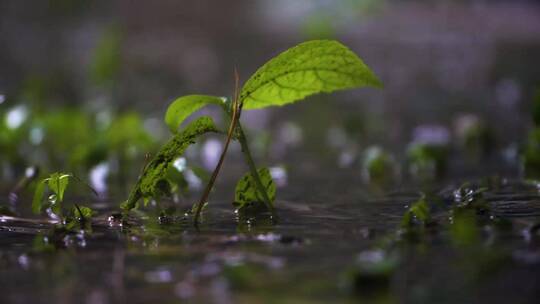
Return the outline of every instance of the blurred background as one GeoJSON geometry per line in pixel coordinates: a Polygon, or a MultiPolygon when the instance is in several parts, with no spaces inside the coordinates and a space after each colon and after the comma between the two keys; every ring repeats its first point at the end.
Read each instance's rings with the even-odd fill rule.
{"type": "MultiPolygon", "coordinates": [[[[384,179],[387,171],[399,181],[410,175],[425,178],[437,176],[464,176],[482,173],[518,175],[523,173],[522,152],[533,125],[533,100],[540,81],[540,2],[523,0],[475,1],[312,0],[164,1],[4,1],[0,3],[0,113],[4,119],[0,126],[0,151],[1,179],[10,180],[20,176],[27,166],[38,165],[46,171],[92,172],[101,178],[116,176],[121,180],[134,181],[147,153],[155,151],[169,136],[162,118],[169,103],[179,96],[196,93],[231,97],[233,86],[233,68],[237,67],[243,82],[265,62],[283,50],[309,39],[337,39],[351,48],[371,67],[384,83],[384,90],[363,89],[318,96],[287,107],[243,112],[243,119],[260,163],[272,165],[276,176],[291,172],[361,172],[366,180],[384,179]]],[[[188,162],[210,170],[215,163],[222,143],[221,138],[210,137],[187,153],[188,162]]],[[[207,109],[202,114],[211,114],[223,125],[218,109],[207,109]]],[[[234,147],[230,159],[241,160],[239,149],[234,147]]]]}

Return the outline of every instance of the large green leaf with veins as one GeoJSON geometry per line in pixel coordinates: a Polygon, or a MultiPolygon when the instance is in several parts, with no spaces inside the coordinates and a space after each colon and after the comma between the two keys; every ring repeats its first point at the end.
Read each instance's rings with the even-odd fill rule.
{"type": "Polygon", "coordinates": [[[239,96],[244,109],[256,109],[287,104],[300,100],[310,95],[321,93],[327,93],[339,90],[369,86],[378,88],[382,86],[381,82],[365,63],[353,52],[341,43],[331,40],[315,40],[302,43],[285,51],[262,66],[255,73],[244,85],[239,96]]]}
{"type": "Polygon", "coordinates": [[[169,168],[173,163],[175,159],[182,155],[189,146],[194,143],[197,137],[209,132],[219,132],[211,118],[206,116],[203,116],[192,122],[183,130],[172,137],[150,161],[143,171],[138,181],[126,202],[121,205],[124,210],[129,210],[135,208],[138,200],[141,198],[147,198],[156,197],[161,194],[160,185],[166,177],[169,168]]]}
{"type": "Polygon", "coordinates": [[[224,105],[226,99],[214,96],[202,95],[188,95],[179,98],[172,102],[169,106],[166,112],[165,117],[165,121],[172,133],[176,133],[178,129],[184,120],[192,114],[201,108],[207,105],[213,104],[220,105],[224,105]]]}

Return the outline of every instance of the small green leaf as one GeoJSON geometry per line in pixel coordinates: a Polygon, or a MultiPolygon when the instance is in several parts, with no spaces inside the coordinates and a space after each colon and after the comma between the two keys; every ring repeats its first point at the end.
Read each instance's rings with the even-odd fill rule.
{"type": "Polygon", "coordinates": [[[415,225],[415,220],[425,224],[429,221],[431,216],[429,207],[426,200],[423,195],[419,200],[412,204],[410,208],[406,211],[402,219],[402,227],[407,228],[411,227],[415,225]]]}
{"type": "Polygon", "coordinates": [[[46,184],[45,180],[42,180],[37,183],[32,203],[32,212],[38,215],[41,211],[42,205],[42,200],[45,189],[46,184]]]}
{"type": "MultiPolygon", "coordinates": [[[[254,179],[251,174],[252,173],[248,173],[242,177],[237,184],[235,191],[235,204],[240,208],[247,204],[256,203],[263,203],[265,200],[259,192],[254,179]]],[[[268,168],[262,168],[257,171],[264,187],[266,191],[271,203],[273,203],[275,199],[276,191],[276,187],[268,168]]]]}
{"type": "Polygon", "coordinates": [[[165,121],[172,133],[176,133],[178,129],[184,120],[192,114],[201,108],[209,104],[224,105],[226,99],[218,97],[205,95],[188,95],[179,98],[170,104],[166,112],[165,121]]]}
{"type": "Polygon", "coordinates": [[[66,189],[69,182],[70,174],[60,173],[57,172],[50,175],[50,177],[46,179],[46,181],[48,188],[56,194],[56,198],[57,202],[63,202],[64,194],[66,189]]]}
{"type": "Polygon", "coordinates": [[[244,85],[240,94],[240,101],[245,109],[256,109],[287,104],[300,100],[310,95],[366,86],[381,87],[381,82],[365,63],[353,52],[341,43],[331,40],[314,40],[305,42],[285,51],[269,61],[256,71],[244,85]]]}
{"type": "Polygon", "coordinates": [[[154,156],[145,168],[134,188],[133,188],[127,201],[120,206],[125,210],[135,209],[137,201],[141,198],[147,199],[151,197],[156,197],[160,195],[159,186],[161,181],[166,179],[169,167],[173,164],[174,160],[181,156],[188,147],[196,141],[197,137],[209,132],[219,132],[211,118],[206,116],[203,116],[192,122],[182,131],[178,133],[162,147],[160,151],[154,156]]]}
{"type": "Polygon", "coordinates": [[[92,217],[95,213],[95,211],[88,207],[82,206],[73,206],[72,210],[72,214],[77,218],[80,220],[88,220],[92,218],[92,217]]]}

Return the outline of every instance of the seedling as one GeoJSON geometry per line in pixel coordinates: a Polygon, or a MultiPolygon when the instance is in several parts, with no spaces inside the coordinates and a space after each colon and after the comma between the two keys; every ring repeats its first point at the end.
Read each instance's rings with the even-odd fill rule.
{"type": "MultiPolygon", "coordinates": [[[[32,211],[37,214],[41,213],[42,210],[47,210],[49,215],[59,219],[61,223],[65,223],[63,203],[64,199],[64,195],[69,183],[69,180],[72,179],[83,184],[91,190],[97,195],[97,193],[88,185],[72,174],[57,172],[52,174],[48,177],[42,180],[37,184],[32,204],[32,211]],[[46,189],[48,188],[52,194],[48,196],[46,200],[42,200],[46,189]]],[[[87,207],[79,206],[75,204],[71,212],[72,218],[83,224],[91,218],[93,211],[87,207]]]]}
{"type": "Polygon", "coordinates": [[[202,117],[196,120],[180,131],[178,130],[183,121],[196,111],[208,105],[219,105],[230,119],[227,135],[221,156],[199,201],[195,206],[194,222],[198,223],[202,208],[207,202],[208,197],[221,168],[231,140],[235,139],[239,142],[250,172],[241,179],[236,189],[236,206],[242,208],[245,204],[263,203],[269,211],[274,211],[275,185],[266,168],[257,168],[250,151],[244,131],[239,120],[242,110],[260,109],[272,106],[279,106],[295,102],[317,93],[329,93],[334,91],[368,86],[380,88],[382,83],[363,61],[347,47],[337,41],[327,40],[315,40],[302,43],[280,54],[259,68],[245,83],[240,90],[238,73],[235,73],[235,90],[231,102],[224,98],[205,95],[190,95],[178,98],[168,108],[165,117],[165,121],[174,135],[153,158],[144,169],[128,200],[122,205],[125,210],[134,209],[141,198],[146,201],[162,193],[167,183],[165,177],[167,170],[175,159],[179,157],[190,144],[194,143],[199,136],[209,132],[219,132],[210,117],[202,117]]]}

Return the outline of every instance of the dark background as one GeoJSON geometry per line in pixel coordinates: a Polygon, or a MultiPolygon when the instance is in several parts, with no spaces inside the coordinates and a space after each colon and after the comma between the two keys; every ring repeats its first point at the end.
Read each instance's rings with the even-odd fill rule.
{"type": "Polygon", "coordinates": [[[243,121],[254,130],[269,129],[274,141],[289,143],[294,149],[273,148],[270,154],[280,161],[292,154],[296,145],[306,159],[318,149],[322,155],[333,149],[358,153],[371,144],[381,145],[400,155],[414,136],[414,129],[423,125],[436,130],[433,136],[454,139],[459,131],[460,117],[467,116],[486,124],[496,136],[496,153],[505,153],[514,158],[532,123],[529,113],[532,95],[540,82],[540,9],[538,1],[397,1],[358,0],[338,1],[325,0],[217,1],[10,1],[0,1],[0,94],[4,95],[4,106],[27,102],[41,107],[58,106],[80,106],[92,109],[111,108],[120,111],[138,111],[154,122],[151,132],[159,138],[165,138],[165,126],[155,127],[157,119],[161,119],[168,103],[180,96],[195,93],[231,96],[233,86],[233,70],[236,66],[245,81],[260,65],[283,50],[308,39],[328,38],[337,39],[350,47],[379,75],[385,85],[383,90],[365,89],[315,97],[291,106],[244,113],[243,121]],[[95,67],[100,47],[107,48],[108,42],[115,54],[105,71],[97,72],[95,67]]]}

